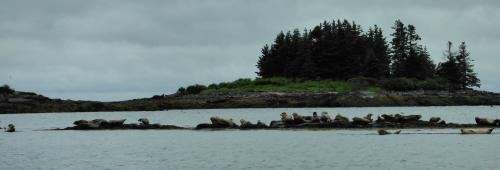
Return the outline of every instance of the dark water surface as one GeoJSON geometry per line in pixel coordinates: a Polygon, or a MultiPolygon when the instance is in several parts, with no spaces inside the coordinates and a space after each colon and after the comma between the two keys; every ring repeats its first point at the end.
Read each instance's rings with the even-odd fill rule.
{"type": "Polygon", "coordinates": [[[191,130],[117,130],[95,131],[43,131],[43,129],[71,126],[74,120],[102,118],[107,119],[127,118],[128,123],[134,122],[141,117],[148,117],[152,123],[172,124],[191,127],[199,123],[208,122],[210,116],[217,115],[238,120],[242,118],[253,121],[260,120],[267,122],[279,119],[279,113],[284,111],[309,114],[315,111],[327,111],[331,113],[342,113],[349,117],[365,115],[367,113],[389,113],[422,114],[424,120],[434,116],[440,116],[448,122],[467,123],[474,123],[474,116],[496,117],[500,119],[500,106],[462,106],[458,107],[389,107],[345,108],[299,108],[277,109],[220,109],[198,110],[176,110],[152,112],[120,112],[74,113],[12,114],[0,115],[0,125],[5,126],[9,123],[15,123],[19,133],[0,133],[0,170],[21,169],[479,169],[498,169],[500,165],[500,129],[491,135],[460,135],[458,129],[405,129],[402,135],[378,136],[374,130],[223,130],[216,131],[208,130],[197,131],[191,130]]]}

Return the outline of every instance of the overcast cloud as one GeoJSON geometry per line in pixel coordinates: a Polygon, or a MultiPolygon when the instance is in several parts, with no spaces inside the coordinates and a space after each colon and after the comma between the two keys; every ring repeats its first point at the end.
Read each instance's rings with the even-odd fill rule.
{"type": "Polygon", "coordinates": [[[122,100],[176,92],[178,87],[197,83],[206,84],[234,80],[238,78],[254,78],[256,69],[255,65],[263,45],[272,42],[278,31],[285,30],[310,28],[325,20],[342,19],[354,20],[366,30],[369,26],[377,24],[383,28],[387,36],[392,32],[391,27],[395,19],[400,19],[405,23],[415,25],[419,34],[436,62],[442,61],[446,42],[450,40],[457,44],[461,41],[467,42],[484,90],[500,92],[500,81],[497,69],[500,63],[500,3],[496,1],[438,1],[434,0],[424,1],[395,0],[391,1],[372,0],[346,1],[294,1],[290,0],[272,1],[197,0],[141,1],[129,0],[74,1],[62,0],[58,1],[16,0],[3,2],[0,6],[0,84],[9,84],[17,90],[35,92],[54,98],[96,100],[122,100]]]}

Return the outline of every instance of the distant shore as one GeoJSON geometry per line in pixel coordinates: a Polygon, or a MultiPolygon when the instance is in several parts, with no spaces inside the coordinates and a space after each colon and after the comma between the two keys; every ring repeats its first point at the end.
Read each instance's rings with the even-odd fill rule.
{"type": "Polygon", "coordinates": [[[0,114],[13,113],[33,113],[56,112],[88,112],[111,111],[155,111],[173,109],[203,109],[226,108],[279,108],[302,107],[373,107],[396,106],[448,106],[471,105],[500,105],[500,94],[492,92],[469,90],[452,92],[444,91],[414,91],[400,92],[390,91],[370,92],[366,91],[344,92],[322,92],[318,93],[310,92],[254,92],[213,94],[169,95],[155,96],[151,98],[146,98],[115,102],[81,101],[51,99],[44,96],[29,92],[16,92],[7,95],[5,94],[0,95],[0,114]]]}

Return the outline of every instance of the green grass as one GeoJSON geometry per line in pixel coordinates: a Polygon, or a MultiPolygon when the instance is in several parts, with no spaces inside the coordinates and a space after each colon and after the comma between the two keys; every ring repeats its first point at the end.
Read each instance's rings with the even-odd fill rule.
{"type": "Polygon", "coordinates": [[[404,78],[384,79],[380,80],[371,78],[361,77],[352,78],[346,81],[330,80],[307,80],[301,81],[293,80],[281,77],[275,77],[271,78],[239,79],[232,82],[224,82],[216,84],[211,84],[207,86],[201,85],[195,85],[184,88],[180,88],[177,94],[212,94],[217,93],[221,94],[228,93],[263,92],[340,92],[365,91],[378,93],[387,90],[401,91],[420,90],[445,90],[447,86],[446,82],[443,82],[439,79],[434,79],[420,80],[404,78]]]}
{"type": "Polygon", "coordinates": [[[378,87],[368,87],[366,90],[366,91],[371,92],[375,92],[376,93],[381,92],[384,90],[382,88],[378,87]]]}
{"type": "Polygon", "coordinates": [[[202,91],[201,94],[228,93],[234,93],[257,92],[348,92],[353,91],[352,85],[344,81],[323,80],[315,81],[310,80],[304,81],[295,81],[284,78],[278,77],[272,78],[262,78],[252,79],[239,79],[235,81],[231,82],[225,82],[217,84],[212,84],[202,91]]]}

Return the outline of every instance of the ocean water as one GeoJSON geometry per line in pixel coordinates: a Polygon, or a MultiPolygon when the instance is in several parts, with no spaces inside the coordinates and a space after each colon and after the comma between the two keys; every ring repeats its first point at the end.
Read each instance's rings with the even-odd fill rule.
{"type": "Polygon", "coordinates": [[[498,169],[500,165],[500,130],[490,135],[460,135],[458,129],[404,129],[401,135],[391,135],[379,136],[373,129],[361,130],[187,130],[115,130],[93,131],[48,131],[44,129],[72,126],[72,122],[79,119],[115,119],[126,118],[128,123],[135,123],[138,118],[147,117],[152,123],[171,124],[188,127],[193,127],[200,123],[209,122],[209,117],[216,115],[237,120],[241,118],[253,121],[261,120],[267,123],[272,120],[277,120],[281,112],[297,112],[304,115],[324,111],[334,114],[339,112],[348,117],[362,116],[368,113],[389,113],[422,114],[424,119],[428,119],[432,116],[439,116],[448,122],[465,123],[474,123],[474,116],[500,118],[500,106],[455,106],[453,107],[374,107],[352,108],[289,108],[267,109],[222,109],[176,110],[149,112],[107,112],[73,113],[12,114],[0,115],[0,126],[5,126],[10,123],[14,123],[18,132],[14,133],[0,132],[0,170],[33,169],[248,169],[465,169],[498,169]]]}

